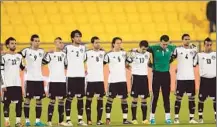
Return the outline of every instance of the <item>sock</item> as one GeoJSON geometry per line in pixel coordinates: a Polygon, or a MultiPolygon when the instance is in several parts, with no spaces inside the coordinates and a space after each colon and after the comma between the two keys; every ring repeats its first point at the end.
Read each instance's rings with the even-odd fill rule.
{"type": "Polygon", "coordinates": [[[123,117],[123,121],[126,121],[127,119],[128,110],[128,106],[127,101],[122,101],[121,107],[122,109],[123,117]]]}
{"type": "Polygon", "coordinates": [[[109,119],[110,119],[110,115],[112,107],[113,100],[112,99],[108,99],[106,103],[106,118],[109,119]]]}
{"type": "Polygon", "coordinates": [[[137,102],[133,101],[131,105],[132,116],[132,120],[136,120],[137,118],[136,119],[137,107],[137,102]]]}
{"type": "Polygon", "coordinates": [[[147,114],[147,102],[142,102],[141,104],[141,108],[143,116],[143,121],[146,120],[147,114]]]}
{"type": "Polygon", "coordinates": [[[10,106],[10,105],[11,104],[5,103],[3,108],[4,112],[4,116],[5,118],[9,118],[10,106]]]}
{"type": "Polygon", "coordinates": [[[50,101],[49,105],[48,106],[48,122],[51,122],[52,120],[52,118],[54,110],[55,100],[54,101],[50,101]]]}
{"type": "Polygon", "coordinates": [[[165,118],[166,120],[171,119],[171,117],[170,113],[165,113],[165,118]]]}
{"type": "Polygon", "coordinates": [[[59,100],[58,107],[59,119],[59,123],[62,123],[64,119],[64,100],[60,101],[59,100]]]}
{"type": "Polygon", "coordinates": [[[82,120],[83,112],[83,98],[78,98],[77,103],[78,119],[78,123],[79,122],[82,120]],[[81,116],[81,117],[80,118],[80,116],[81,116]]]}
{"type": "Polygon", "coordinates": [[[194,117],[195,109],[195,102],[194,97],[189,97],[189,111],[190,113],[189,118],[191,121],[194,117]]]}
{"type": "Polygon", "coordinates": [[[40,122],[40,119],[38,118],[36,118],[36,123],[40,122]]]}
{"type": "Polygon", "coordinates": [[[42,110],[42,106],[41,102],[42,104],[41,100],[36,100],[36,109],[35,107],[36,114],[36,118],[39,118],[40,120],[42,110]]]}
{"type": "Polygon", "coordinates": [[[70,97],[66,99],[65,106],[66,117],[67,121],[70,121],[71,107],[72,98],[70,97]]]}
{"type": "Polygon", "coordinates": [[[22,114],[22,102],[20,101],[19,100],[17,104],[16,102],[16,109],[15,107],[16,113],[16,117],[20,118],[22,114]]]}
{"type": "Polygon", "coordinates": [[[92,100],[88,100],[87,98],[85,107],[86,111],[87,121],[91,121],[91,106],[92,100]]]}
{"type": "Polygon", "coordinates": [[[150,113],[150,120],[153,119],[155,119],[155,114],[154,113],[150,113]]]}
{"type": "Polygon", "coordinates": [[[178,97],[177,96],[175,103],[175,115],[177,115],[177,117],[174,118],[178,118],[178,114],[179,114],[181,106],[181,101],[182,99],[178,97]]]}
{"type": "Polygon", "coordinates": [[[203,119],[203,112],[204,106],[204,102],[200,101],[199,100],[198,107],[198,111],[199,119],[203,119]]]}
{"type": "Polygon", "coordinates": [[[215,120],[216,118],[216,101],[214,99],[213,104],[213,106],[215,114],[215,120]]]}
{"type": "Polygon", "coordinates": [[[21,118],[20,117],[16,117],[16,124],[21,122],[21,118]]]}
{"type": "Polygon", "coordinates": [[[5,117],[5,122],[9,122],[9,117],[5,117]]]}
{"type": "Polygon", "coordinates": [[[29,122],[29,114],[30,107],[29,104],[31,102],[25,102],[24,105],[24,114],[27,121],[28,119],[28,121],[25,122],[29,122]]]}
{"type": "Polygon", "coordinates": [[[177,114],[175,114],[175,119],[178,119],[179,117],[179,115],[177,114]]]}
{"type": "Polygon", "coordinates": [[[97,121],[100,121],[102,117],[103,109],[103,100],[97,100],[97,121]]]}

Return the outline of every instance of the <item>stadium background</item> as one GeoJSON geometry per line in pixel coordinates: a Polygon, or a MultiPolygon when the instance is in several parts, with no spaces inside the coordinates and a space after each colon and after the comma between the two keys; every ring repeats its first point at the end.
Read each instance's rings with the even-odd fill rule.
{"type": "MultiPolygon", "coordinates": [[[[33,2],[23,1],[5,1],[1,3],[1,42],[3,43],[7,37],[11,36],[15,37],[18,43],[18,51],[30,45],[30,36],[33,34],[39,34],[41,42],[41,48],[44,48],[46,51],[54,48],[53,39],[58,36],[62,37],[65,43],[70,43],[70,32],[75,29],[79,29],[83,33],[82,42],[86,43],[90,49],[91,48],[90,39],[93,36],[99,36],[102,42],[101,45],[106,51],[109,51],[111,47],[110,43],[113,37],[120,36],[123,40],[123,48],[128,51],[129,49],[137,47],[140,40],[144,39],[149,41],[151,45],[157,43],[162,34],[167,34],[170,36],[171,42],[177,45],[181,45],[181,35],[185,33],[190,34],[192,42],[198,46],[200,51],[203,49],[203,39],[209,36],[215,41],[213,47],[216,51],[216,33],[209,34],[209,23],[206,17],[206,9],[207,1],[166,1],[162,2],[156,1],[75,1],[71,2],[67,1],[37,1],[33,2]]],[[[171,66],[172,86],[171,90],[174,91],[175,85],[175,77],[176,61],[171,66]]],[[[196,78],[196,87],[198,90],[199,80],[198,66],[195,70],[196,78]]],[[[105,88],[107,88],[108,69],[106,65],[105,70],[105,88]]],[[[43,72],[44,76],[47,76],[49,72],[46,66],[43,66],[43,72]]],[[[128,87],[130,91],[130,72],[127,70],[128,87]]],[[[149,82],[151,85],[151,68],[149,71],[149,82]]],[[[23,81],[23,73],[20,74],[23,81]]]]}

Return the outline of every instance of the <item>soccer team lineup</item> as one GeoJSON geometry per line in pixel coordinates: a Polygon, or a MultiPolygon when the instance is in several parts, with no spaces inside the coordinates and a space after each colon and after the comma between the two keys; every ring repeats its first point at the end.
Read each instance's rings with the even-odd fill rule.
{"type": "Polygon", "coordinates": [[[116,124],[120,126],[137,126],[141,124],[144,126],[150,126],[157,125],[160,118],[156,114],[159,110],[155,110],[160,106],[162,111],[161,119],[164,125],[181,125],[182,121],[181,117],[182,111],[187,112],[188,121],[184,123],[189,125],[196,124],[203,126],[207,122],[204,117],[204,107],[209,108],[209,112],[210,122],[214,124],[216,120],[216,52],[212,50],[212,45],[213,41],[209,38],[205,38],[203,43],[204,47],[203,51],[199,52],[198,47],[191,43],[190,35],[186,33],[181,36],[182,41],[182,45],[177,46],[170,42],[170,37],[166,35],[159,36],[159,43],[153,45],[146,40],[142,40],[137,43],[138,47],[134,47],[129,51],[125,51],[122,46],[122,37],[114,37],[111,42],[111,51],[105,51],[101,45],[100,37],[94,36],[90,39],[91,48],[87,48],[82,42],[82,32],[76,29],[69,34],[71,40],[71,44],[64,44],[61,37],[54,38],[55,49],[51,49],[46,52],[40,46],[40,36],[34,33],[30,38],[30,46],[25,48],[20,51],[16,51],[17,45],[16,37],[8,37],[4,44],[6,51],[1,51],[1,85],[2,109],[3,123],[5,127],[42,126],[112,126],[114,121],[120,120],[116,124]],[[171,93],[171,83],[170,64],[177,61],[176,78],[176,82],[175,95],[171,93]],[[49,72],[47,83],[47,93],[45,90],[42,69],[47,64],[49,72]],[[195,87],[195,76],[194,69],[197,65],[199,69],[200,82],[198,93],[195,87]],[[105,90],[104,79],[104,66],[107,65],[109,70],[108,79],[108,88],[105,90]],[[131,72],[131,87],[128,91],[126,70],[131,72]],[[152,69],[152,76],[151,91],[149,87],[148,68],[152,69]],[[24,74],[24,92],[22,88],[21,70],[24,74]],[[118,112],[122,113],[122,118],[115,116],[118,112]],[[211,100],[211,105],[206,105],[206,100],[211,100]],[[187,103],[187,108],[182,110],[184,103],[187,103]],[[161,93],[163,104],[158,102],[161,98],[161,93]],[[43,103],[45,99],[49,100],[47,104],[43,103]],[[34,114],[34,122],[30,117],[34,114]],[[75,114],[77,119],[70,117],[75,114]],[[14,105],[13,110],[9,105],[14,105]],[[188,98],[184,101],[184,96],[188,98]],[[12,116],[10,112],[15,112],[12,116]],[[143,116],[138,119],[138,115],[143,116]],[[57,122],[53,122],[54,117],[57,122]],[[15,118],[15,122],[10,121],[15,118]],[[75,101],[75,105],[71,104],[75,101]]]}

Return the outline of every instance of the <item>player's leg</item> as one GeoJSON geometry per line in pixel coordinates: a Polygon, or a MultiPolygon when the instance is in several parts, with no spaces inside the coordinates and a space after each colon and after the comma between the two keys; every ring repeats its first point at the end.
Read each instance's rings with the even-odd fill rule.
{"type": "Polygon", "coordinates": [[[66,122],[69,126],[73,126],[73,124],[71,122],[71,116],[70,118],[71,112],[71,104],[74,97],[74,94],[73,89],[75,89],[74,84],[73,86],[74,81],[73,78],[69,78],[68,76],[66,85],[67,87],[67,95],[65,105],[65,110],[66,118],[66,122]]]}
{"type": "Polygon", "coordinates": [[[176,90],[175,94],[176,98],[174,107],[175,111],[174,110],[175,114],[174,123],[177,124],[181,123],[179,121],[179,113],[180,111],[182,98],[185,91],[185,85],[186,87],[185,81],[177,80],[176,90]]]}
{"type": "Polygon", "coordinates": [[[16,87],[13,92],[14,94],[14,98],[17,98],[15,99],[19,101],[16,103],[16,109],[15,107],[16,115],[16,122],[15,127],[23,127],[23,124],[21,123],[22,109],[22,100],[23,102],[22,93],[22,88],[20,87],[16,87]]]}
{"type": "Polygon", "coordinates": [[[66,127],[66,123],[62,122],[64,121],[64,99],[59,99],[58,102],[58,106],[59,120],[59,125],[63,125],[64,126],[65,125],[66,127]]]}
{"type": "Polygon", "coordinates": [[[212,89],[210,91],[213,91],[211,92],[210,93],[210,96],[213,100],[213,106],[215,119],[216,122],[216,76],[214,79],[213,77],[210,81],[212,85],[212,87],[209,87],[212,89]]]}
{"type": "Polygon", "coordinates": [[[112,106],[113,101],[117,94],[117,87],[116,89],[117,85],[116,83],[110,83],[108,86],[108,90],[107,97],[108,95],[105,107],[106,111],[106,124],[109,125],[110,125],[110,124],[111,118],[110,120],[111,115],[109,114],[111,114],[112,106]]]}
{"type": "Polygon", "coordinates": [[[47,113],[48,119],[47,118],[48,121],[49,126],[52,126],[52,119],[54,110],[55,102],[56,101],[54,97],[52,100],[51,98],[48,106],[48,115],[47,113]]]}
{"type": "MultiPolygon", "coordinates": [[[[134,98],[133,96],[131,107],[132,115],[132,123],[134,124],[138,124],[137,117],[136,118],[137,114],[137,108],[138,98],[134,98]]],[[[132,93],[132,92],[131,91],[131,93],[132,93]]]]}
{"type": "Polygon", "coordinates": [[[188,88],[187,88],[186,92],[188,96],[189,104],[189,113],[190,111],[189,117],[189,121],[190,119],[189,123],[198,123],[198,122],[194,120],[195,108],[196,107],[195,102],[195,81],[193,80],[189,80],[187,84],[188,84],[188,88]]]}
{"type": "Polygon", "coordinates": [[[161,83],[162,81],[162,85],[161,89],[162,87],[162,92],[164,104],[165,114],[165,121],[167,124],[171,124],[172,123],[171,119],[170,110],[170,95],[171,83],[170,74],[169,72],[165,72],[164,75],[160,76],[162,77],[161,83]]]}
{"type": "Polygon", "coordinates": [[[76,94],[80,95],[78,96],[77,97],[77,103],[78,119],[78,125],[85,126],[87,126],[87,124],[83,121],[83,117],[84,103],[83,97],[85,96],[85,78],[81,77],[82,78],[78,78],[76,85],[76,88],[77,86],[75,93],[76,91],[76,94]]]}
{"type": "Polygon", "coordinates": [[[147,99],[143,98],[141,100],[141,107],[143,119],[143,122],[141,123],[145,124],[149,124],[149,121],[147,119],[147,99]]]}
{"type": "Polygon", "coordinates": [[[9,99],[10,97],[8,95],[8,90],[6,87],[7,91],[4,91],[3,93],[3,97],[2,97],[4,105],[3,108],[4,115],[5,123],[4,122],[5,127],[10,127],[10,122],[9,118],[10,110],[10,106],[11,100],[9,99]]]}
{"type": "Polygon", "coordinates": [[[208,93],[206,88],[206,84],[210,84],[206,81],[207,80],[201,77],[200,84],[199,92],[198,99],[199,97],[198,108],[199,122],[199,123],[203,123],[203,117],[204,103],[207,97],[208,97],[208,93]]]}
{"type": "Polygon", "coordinates": [[[128,116],[128,101],[127,103],[128,93],[127,86],[126,82],[122,82],[117,85],[119,85],[118,88],[118,95],[121,95],[122,96],[121,101],[121,105],[123,116],[123,124],[132,124],[132,122],[127,120],[128,116]]]}
{"type": "Polygon", "coordinates": [[[151,102],[151,107],[150,120],[151,124],[155,124],[155,113],[157,105],[158,97],[159,99],[160,85],[161,87],[160,76],[162,75],[157,74],[160,72],[153,72],[153,76],[152,87],[152,93],[153,91],[151,102]]]}
{"type": "Polygon", "coordinates": [[[31,126],[29,118],[29,114],[30,108],[31,99],[33,98],[34,90],[33,85],[31,81],[26,81],[25,86],[25,96],[24,105],[24,109],[25,121],[25,123],[26,121],[25,126],[31,126]]]}
{"type": "Polygon", "coordinates": [[[86,94],[86,101],[85,108],[86,112],[87,122],[88,125],[92,125],[91,114],[91,109],[92,99],[94,95],[94,85],[96,85],[96,84],[89,82],[87,83],[86,94]]]}
{"type": "Polygon", "coordinates": [[[103,98],[105,94],[104,86],[104,82],[101,82],[97,83],[97,84],[95,88],[97,97],[97,125],[103,125],[103,122],[101,121],[102,117],[103,109],[103,98]]]}

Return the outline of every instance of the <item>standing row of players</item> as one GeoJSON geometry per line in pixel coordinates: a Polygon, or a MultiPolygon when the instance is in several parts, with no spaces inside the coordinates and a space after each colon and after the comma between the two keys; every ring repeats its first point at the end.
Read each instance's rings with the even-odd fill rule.
{"type": "Polygon", "coordinates": [[[29,118],[30,103],[31,99],[36,98],[36,119],[35,126],[46,126],[40,120],[42,109],[42,100],[45,96],[43,76],[41,68],[42,64],[48,64],[49,70],[49,94],[50,102],[48,106],[48,125],[52,126],[52,119],[56,98],[58,98],[59,126],[73,126],[70,115],[71,111],[71,103],[74,97],[77,97],[78,125],[86,126],[92,124],[91,115],[91,105],[93,96],[97,95],[97,125],[104,125],[101,120],[103,111],[103,96],[105,95],[104,86],[104,77],[103,68],[104,64],[108,64],[109,68],[109,85],[107,93],[107,100],[105,108],[106,112],[106,124],[110,124],[110,115],[113,101],[116,96],[120,97],[123,116],[123,124],[139,124],[136,117],[138,98],[141,97],[141,108],[143,116],[142,124],[155,124],[155,113],[160,90],[162,90],[165,112],[165,121],[168,125],[172,123],[170,112],[170,75],[169,71],[170,63],[177,58],[177,81],[174,123],[179,123],[179,112],[181,105],[182,96],[187,93],[189,100],[189,123],[198,123],[194,120],[195,108],[195,83],[194,68],[199,62],[200,74],[201,78],[198,107],[199,113],[199,123],[203,123],[203,103],[208,96],[212,97],[214,110],[216,114],[215,106],[216,102],[216,74],[215,70],[216,66],[216,53],[212,51],[212,41],[208,38],[204,39],[205,52],[197,53],[196,47],[190,44],[190,36],[187,34],[182,35],[183,45],[177,48],[169,43],[169,37],[166,35],[161,36],[159,44],[151,46],[145,40],[140,42],[139,48],[133,49],[128,53],[121,48],[122,39],[118,37],[113,38],[112,43],[112,50],[106,53],[100,46],[100,39],[94,36],[91,40],[94,49],[86,50],[85,46],[81,44],[82,33],[78,30],[71,31],[72,44],[64,46],[61,37],[55,39],[56,50],[45,53],[44,50],[39,48],[40,42],[38,35],[31,35],[31,46],[18,53],[15,52],[16,48],[16,40],[11,37],[6,40],[6,46],[10,51],[1,57],[1,74],[3,82],[2,90],[3,94],[5,125],[6,127],[10,126],[9,117],[9,107],[12,102],[16,103],[16,127],[22,126],[20,118],[22,113],[22,93],[20,75],[20,68],[25,71],[25,88],[24,113],[26,121],[25,126],[31,126],[29,118]],[[126,79],[126,68],[131,69],[132,75],[132,84],[131,95],[133,98],[131,106],[132,114],[132,121],[127,120],[128,108],[127,96],[128,98],[126,79]],[[153,71],[153,77],[152,90],[153,92],[151,105],[150,122],[147,118],[147,98],[149,97],[148,74],[148,66],[152,67],[153,71]],[[87,118],[87,125],[83,120],[83,110],[84,106],[83,101],[83,96],[86,96],[86,102],[85,106],[87,118]],[[85,91],[85,77],[86,76],[87,87],[85,91]],[[66,122],[64,122],[64,111],[66,114],[66,122]],[[87,66],[87,70],[85,74],[85,62],[87,66]],[[23,64],[23,57],[26,65],[23,64]],[[65,76],[65,68],[67,71],[65,76]]]}

